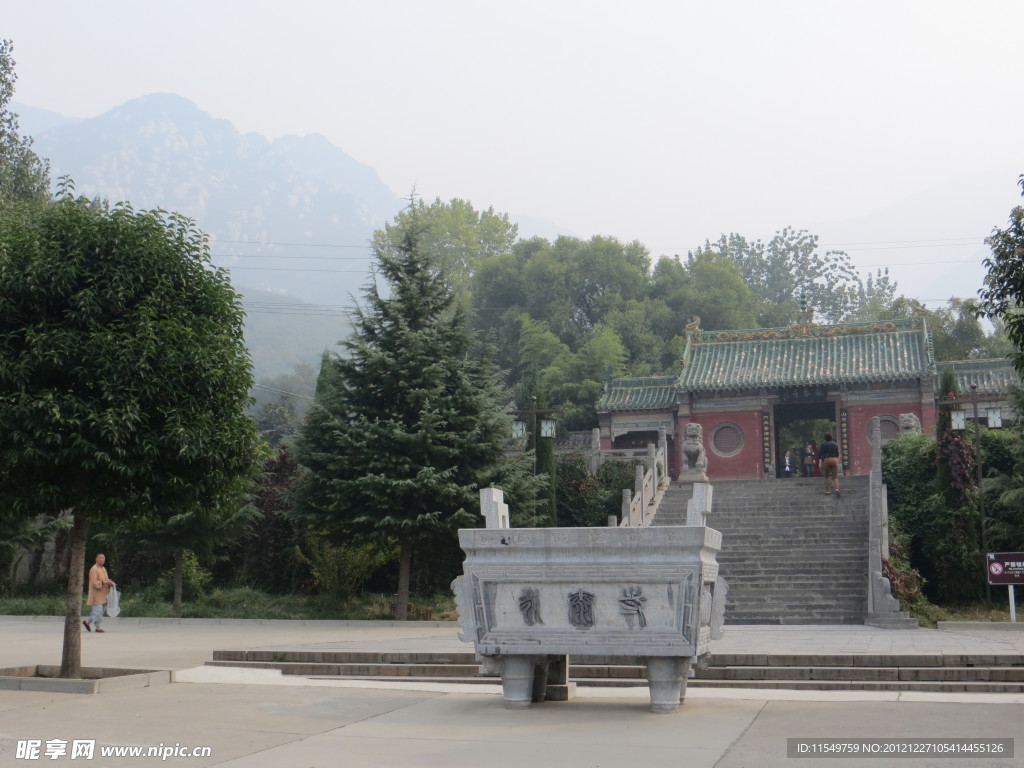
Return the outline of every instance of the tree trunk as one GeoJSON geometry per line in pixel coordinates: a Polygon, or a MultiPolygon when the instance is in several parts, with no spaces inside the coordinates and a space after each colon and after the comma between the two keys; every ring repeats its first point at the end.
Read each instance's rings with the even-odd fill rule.
{"type": "Polygon", "coordinates": [[[70,560],[61,667],[59,675],[62,678],[81,678],[81,671],[82,598],[85,567],[85,552],[89,523],[88,513],[77,511],[73,515],[73,524],[70,537],[70,560]]]}
{"type": "Polygon", "coordinates": [[[407,620],[407,610],[410,594],[410,582],[412,555],[412,543],[408,541],[403,541],[400,546],[399,571],[398,589],[396,596],[395,619],[399,621],[407,620]]]}
{"type": "Polygon", "coordinates": [[[183,577],[183,550],[179,549],[174,551],[174,571],[173,582],[174,586],[173,593],[173,610],[176,615],[180,616],[182,609],[183,577]]]}

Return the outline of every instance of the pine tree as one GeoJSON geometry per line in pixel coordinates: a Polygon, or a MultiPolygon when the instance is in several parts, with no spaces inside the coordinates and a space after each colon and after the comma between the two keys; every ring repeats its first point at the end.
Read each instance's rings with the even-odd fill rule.
{"type": "Polygon", "coordinates": [[[373,281],[364,291],[364,306],[356,310],[352,334],[341,343],[344,354],[325,354],[312,410],[297,442],[297,458],[308,470],[297,491],[299,515],[342,538],[398,542],[400,549],[396,618],[405,619],[413,554],[417,545],[441,538],[452,539],[457,528],[475,525],[478,491],[501,460],[509,432],[509,422],[502,412],[498,371],[477,349],[463,312],[432,255],[418,247],[419,228],[407,226],[400,240],[375,246],[376,267],[390,289],[385,297],[373,281]]]}

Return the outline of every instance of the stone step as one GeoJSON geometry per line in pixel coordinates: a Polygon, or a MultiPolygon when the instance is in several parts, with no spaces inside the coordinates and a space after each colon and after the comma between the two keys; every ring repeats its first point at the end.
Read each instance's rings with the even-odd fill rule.
{"type": "Polygon", "coordinates": [[[746,681],[697,679],[690,679],[686,687],[723,688],[736,688],[847,691],[906,691],[956,693],[1024,693],[1024,683],[943,681],[862,681],[858,680],[838,681],[778,680],[764,681],[750,680],[746,681]]]}
{"type": "Polygon", "coordinates": [[[311,675],[349,677],[373,677],[432,678],[471,677],[479,674],[479,663],[465,664],[447,664],[443,663],[423,664],[359,663],[334,663],[299,661],[209,661],[205,664],[212,666],[236,666],[243,665],[248,668],[279,669],[283,674],[307,676],[311,675]]]}
{"type": "Polygon", "coordinates": [[[472,664],[476,663],[475,651],[440,652],[372,651],[348,651],[258,650],[248,649],[246,650],[215,650],[212,657],[214,661],[265,662],[349,663],[380,664],[472,664]]]}
{"type": "MultiPolygon", "coordinates": [[[[734,680],[818,680],[841,681],[845,680],[880,681],[1012,682],[1024,683],[1024,668],[959,667],[818,667],[773,666],[728,666],[698,669],[695,676],[699,679],[734,680]]],[[[637,671],[642,673],[642,667],[634,667],[637,671]]]]}
{"type": "Polygon", "coordinates": [[[834,557],[850,558],[861,553],[866,558],[866,545],[862,542],[851,542],[847,540],[830,541],[826,539],[796,540],[760,539],[752,537],[738,543],[723,536],[723,554],[726,559],[742,557],[746,559],[755,552],[786,555],[811,551],[818,556],[807,562],[824,561],[834,561],[834,557]],[[820,546],[838,547],[838,552],[816,551],[820,546]]]}
{"type": "MultiPolygon", "coordinates": [[[[822,478],[804,478],[781,481],[738,481],[713,483],[713,505],[707,524],[722,533],[722,549],[718,555],[719,574],[730,583],[725,620],[727,624],[863,623],[867,617],[868,555],[868,477],[841,478],[842,495],[824,495],[822,478]]],[[[666,491],[653,521],[654,525],[684,525],[687,509],[692,487],[675,485],[666,491]]],[[[886,627],[914,626],[904,617],[888,617],[886,627]]]]}
{"type": "Polygon", "coordinates": [[[813,563],[802,563],[799,558],[793,558],[791,563],[767,561],[753,563],[746,561],[719,563],[719,572],[727,577],[749,580],[767,577],[775,578],[784,575],[791,584],[820,585],[826,586],[839,580],[862,585],[865,580],[864,568],[855,566],[866,566],[866,558],[850,562],[850,567],[820,566],[813,563]]]}
{"type": "Polygon", "coordinates": [[[864,624],[880,628],[893,629],[914,629],[919,628],[920,624],[918,619],[910,617],[909,613],[904,611],[886,614],[880,613],[869,613],[865,618],[864,624]]]}
{"type": "MultiPolygon", "coordinates": [[[[726,687],[834,690],[906,690],[956,692],[1024,692],[1024,656],[1013,654],[998,655],[886,654],[710,654],[688,684],[695,687],[726,687]]],[[[499,684],[496,676],[480,676],[478,663],[453,663],[473,658],[473,653],[442,654],[412,653],[269,651],[216,651],[209,665],[281,670],[283,674],[301,675],[318,679],[371,679],[376,681],[499,684]],[[253,655],[276,659],[244,660],[253,655]],[[328,655],[333,661],[317,661],[328,655]],[[380,661],[387,655],[389,662],[380,661]]],[[[571,658],[569,678],[579,686],[646,686],[645,670],[638,659],[612,659],[580,656],[571,658]]]]}

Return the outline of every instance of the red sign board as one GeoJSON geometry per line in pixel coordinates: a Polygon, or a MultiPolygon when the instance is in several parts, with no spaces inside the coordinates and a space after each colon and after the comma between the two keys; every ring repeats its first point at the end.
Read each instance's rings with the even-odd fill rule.
{"type": "Polygon", "coordinates": [[[987,558],[987,568],[988,584],[993,585],[1007,585],[1024,584],[1024,552],[1014,552],[1012,553],[988,553],[987,558]]]}

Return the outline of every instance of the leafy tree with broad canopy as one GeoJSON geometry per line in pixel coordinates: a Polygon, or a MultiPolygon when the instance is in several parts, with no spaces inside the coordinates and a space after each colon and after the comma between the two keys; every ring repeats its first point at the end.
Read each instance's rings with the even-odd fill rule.
{"type": "Polygon", "coordinates": [[[777,327],[789,324],[793,312],[798,309],[801,296],[826,322],[835,323],[846,319],[854,313],[861,287],[860,279],[847,253],[837,250],[818,252],[818,237],[804,230],[796,231],[788,227],[776,233],[768,243],[758,240],[750,242],[738,234],[723,235],[715,244],[708,242],[696,252],[698,256],[709,252],[721,254],[739,266],[744,281],[753,293],[759,315],[758,322],[763,327],[777,327]]]}
{"type": "Polygon", "coordinates": [[[421,254],[427,254],[442,272],[460,300],[468,300],[471,277],[481,262],[510,252],[517,238],[518,228],[506,214],[495,212],[493,207],[478,212],[469,201],[454,198],[447,203],[437,198],[428,205],[419,199],[396,216],[394,223],[389,223],[374,233],[373,246],[375,250],[399,247],[403,241],[405,230],[411,226],[417,230],[417,246],[421,254]]]}
{"type": "Polygon", "coordinates": [[[242,334],[243,311],[224,270],[211,266],[206,239],[187,218],[159,211],[139,213],[124,205],[109,210],[69,196],[66,183],[61,198],[45,206],[19,208],[0,217],[0,435],[0,506],[24,517],[65,512],[72,516],[71,554],[61,676],[79,677],[84,554],[90,521],[161,519],[210,504],[222,509],[256,459],[258,436],[246,410],[253,378],[242,334]]]}
{"type": "Polygon", "coordinates": [[[312,410],[296,444],[296,457],[307,470],[297,489],[298,515],[342,539],[397,542],[400,550],[396,618],[405,620],[414,548],[444,540],[454,544],[455,529],[477,525],[478,491],[491,480],[510,438],[510,421],[503,413],[498,371],[475,347],[462,306],[436,259],[430,237],[417,227],[418,206],[412,205],[397,238],[375,240],[375,266],[389,287],[385,296],[373,281],[364,291],[364,305],[356,310],[352,335],[339,343],[345,354],[325,354],[312,410]],[[425,236],[430,247],[421,250],[420,237],[425,236]]]}
{"type": "Polygon", "coordinates": [[[49,198],[49,165],[32,151],[32,138],[20,136],[17,116],[8,109],[13,96],[17,77],[14,68],[12,41],[0,39],[0,213],[20,202],[42,202],[49,198]]]}
{"type": "MultiPolygon", "coordinates": [[[[996,228],[986,241],[992,252],[992,256],[984,261],[988,273],[980,293],[981,309],[988,317],[1001,320],[1006,334],[1015,350],[1009,355],[1019,373],[1024,377],[1024,284],[1024,206],[1016,206],[1011,211],[1007,227],[1001,230],[996,228]]],[[[1017,181],[1024,196],[1024,173],[1017,181]]]]}

